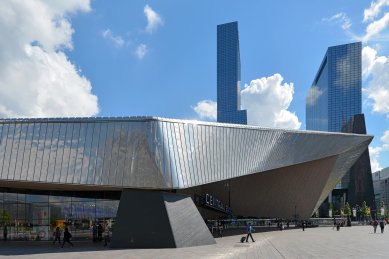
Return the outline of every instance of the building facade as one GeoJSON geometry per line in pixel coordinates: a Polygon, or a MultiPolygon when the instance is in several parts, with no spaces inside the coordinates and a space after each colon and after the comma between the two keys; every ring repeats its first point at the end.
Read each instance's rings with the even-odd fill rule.
{"type": "Polygon", "coordinates": [[[241,110],[240,95],[241,69],[240,56],[239,41],[238,22],[233,22],[229,23],[223,24],[217,26],[217,122],[240,124],[247,124],[247,115],[246,110],[241,110]]]}
{"type": "Polygon", "coordinates": [[[374,190],[376,205],[377,208],[381,208],[381,202],[383,202],[386,210],[389,209],[389,167],[373,173],[372,175],[373,179],[374,190]]]}
{"type": "Polygon", "coordinates": [[[362,101],[361,97],[362,87],[362,78],[361,74],[362,68],[361,61],[361,42],[356,42],[337,46],[329,47],[321,64],[310,89],[309,89],[306,102],[306,126],[307,130],[314,130],[334,132],[341,132],[343,125],[349,121],[353,115],[362,114],[362,101]]]}
{"type": "Polygon", "coordinates": [[[372,137],[365,135],[272,129],[244,125],[178,120],[150,117],[124,117],[118,118],[17,119],[0,119],[0,191],[1,227],[7,226],[10,239],[49,239],[57,226],[70,228],[75,238],[90,238],[90,227],[92,223],[108,224],[113,230],[112,245],[118,247],[179,247],[209,244],[214,242],[202,219],[215,219],[222,215],[293,218],[308,219],[372,141],[372,137]],[[183,213],[189,214],[182,218],[183,213]]]}
{"type": "MultiPolygon", "coordinates": [[[[306,104],[306,126],[307,130],[313,130],[333,132],[345,132],[361,134],[366,134],[366,127],[362,110],[362,102],[361,98],[362,86],[362,66],[361,53],[362,49],[361,42],[353,43],[329,47],[326,53],[307,95],[306,104]]],[[[361,200],[366,201],[369,205],[374,207],[370,162],[367,150],[356,167],[352,168],[337,185],[335,189],[328,198],[328,202],[333,203],[334,207],[341,208],[346,201],[353,203],[351,205],[361,204],[361,200]]],[[[323,210],[328,211],[327,206],[323,210]]]]}

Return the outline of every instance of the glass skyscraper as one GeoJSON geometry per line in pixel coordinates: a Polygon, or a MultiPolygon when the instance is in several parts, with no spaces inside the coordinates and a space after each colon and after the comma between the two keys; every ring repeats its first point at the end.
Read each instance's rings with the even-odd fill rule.
{"type": "MultiPolygon", "coordinates": [[[[361,42],[352,43],[329,47],[326,53],[307,95],[306,104],[306,129],[311,130],[335,132],[347,132],[345,129],[357,115],[361,115],[362,111],[362,106],[361,93],[362,89],[361,62],[361,52],[362,46],[361,42]]],[[[328,198],[328,202],[341,205],[356,195],[349,190],[350,184],[350,170],[336,186],[332,193],[328,198]]],[[[359,174],[363,173],[367,168],[364,168],[359,174]]],[[[323,211],[328,211],[326,207],[323,211]]],[[[366,183],[360,183],[361,186],[366,183]]]]}
{"type": "Polygon", "coordinates": [[[241,73],[240,56],[239,43],[238,22],[232,22],[230,23],[222,24],[217,26],[217,121],[225,123],[247,124],[247,115],[246,110],[240,110],[240,89],[241,73]]]}
{"type": "Polygon", "coordinates": [[[306,130],[312,130],[336,132],[341,132],[342,128],[354,115],[362,113],[361,88],[362,90],[361,75],[361,42],[356,42],[337,46],[329,47],[311,87],[308,92],[306,103],[306,130]]]}

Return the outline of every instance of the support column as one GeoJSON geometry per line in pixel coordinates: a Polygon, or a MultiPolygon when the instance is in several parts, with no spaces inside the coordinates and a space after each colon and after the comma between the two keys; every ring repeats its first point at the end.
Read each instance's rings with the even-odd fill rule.
{"type": "Polygon", "coordinates": [[[192,200],[191,197],[185,195],[159,191],[124,189],[122,192],[115,224],[113,231],[111,246],[113,248],[174,248],[205,245],[215,244],[215,241],[192,200]]]}

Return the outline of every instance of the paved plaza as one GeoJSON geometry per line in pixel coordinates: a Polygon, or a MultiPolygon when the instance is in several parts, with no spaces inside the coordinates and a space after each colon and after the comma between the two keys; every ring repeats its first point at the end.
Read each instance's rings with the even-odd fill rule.
{"type": "Polygon", "coordinates": [[[68,247],[62,248],[54,246],[47,242],[16,242],[0,242],[0,257],[15,258],[85,258],[164,258],[266,258],[389,258],[389,227],[386,234],[374,234],[371,226],[354,226],[350,228],[343,227],[338,232],[330,227],[310,228],[304,232],[300,229],[254,233],[255,243],[240,243],[239,240],[242,235],[225,237],[216,239],[217,245],[174,249],[128,249],[114,250],[103,247],[102,244],[92,244],[88,242],[75,242],[75,248],[68,247]]]}

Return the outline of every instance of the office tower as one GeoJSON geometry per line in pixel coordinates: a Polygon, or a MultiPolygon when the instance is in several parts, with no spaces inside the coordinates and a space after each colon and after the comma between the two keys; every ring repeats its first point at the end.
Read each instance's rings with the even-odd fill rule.
{"type": "Polygon", "coordinates": [[[246,110],[240,110],[240,87],[241,75],[240,56],[239,43],[238,22],[232,22],[230,23],[222,24],[217,26],[217,121],[225,123],[247,124],[247,115],[246,110]]]}
{"type": "MultiPolygon", "coordinates": [[[[366,134],[366,129],[364,117],[362,113],[362,109],[361,92],[362,88],[361,63],[361,42],[356,42],[337,46],[329,47],[319,68],[311,87],[308,92],[306,103],[306,129],[309,130],[366,134]]],[[[347,200],[353,206],[365,200],[370,206],[374,206],[374,197],[369,156],[366,150],[349,172],[339,181],[332,193],[327,200],[341,207],[347,200]]]]}
{"type": "Polygon", "coordinates": [[[341,132],[342,126],[350,120],[353,115],[362,114],[361,89],[361,42],[356,42],[337,46],[329,47],[311,87],[308,92],[306,107],[306,130],[314,130],[336,132],[341,132]]]}

